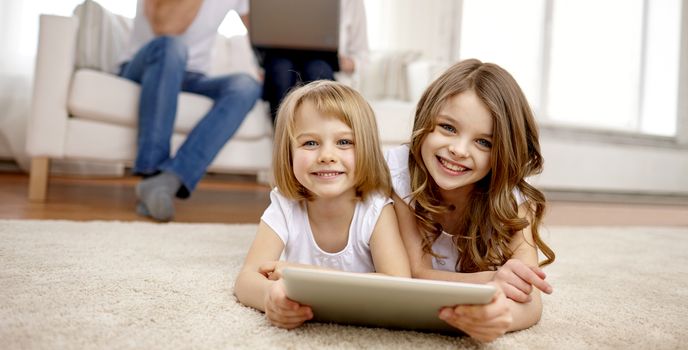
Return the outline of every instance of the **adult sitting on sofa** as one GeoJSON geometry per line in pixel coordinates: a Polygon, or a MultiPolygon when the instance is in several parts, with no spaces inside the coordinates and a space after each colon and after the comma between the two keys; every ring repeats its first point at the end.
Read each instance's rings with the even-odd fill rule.
{"type": "Polygon", "coordinates": [[[170,221],[174,214],[174,197],[187,198],[200,180],[215,156],[234,133],[260,96],[261,85],[247,74],[241,73],[218,77],[208,78],[205,74],[210,64],[210,55],[216,32],[228,11],[235,10],[244,16],[249,8],[246,0],[139,0],[127,57],[121,67],[119,75],[141,84],[138,129],[138,149],[133,172],[145,177],[136,187],[136,194],[139,200],[136,212],[159,221],[170,221]],[[182,91],[196,93],[213,99],[214,105],[193,129],[175,155],[171,156],[170,145],[177,108],[177,96],[182,91]]]}
{"type": "MultiPolygon", "coordinates": [[[[74,174],[76,169],[79,174],[117,176],[125,175],[125,169],[133,166],[137,153],[138,115],[141,86],[131,80],[117,76],[119,64],[127,46],[132,28],[132,19],[111,13],[93,0],[86,0],[75,9],[74,17],[41,15],[38,47],[30,113],[27,122],[26,153],[32,158],[29,200],[43,202],[49,195],[48,186],[52,173],[74,174]]],[[[266,103],[259,101],[248,114],[237,131],[222,148],[208,168],[208,172],[254,175],[259,182],[268,182],[272,148],[272,128],[266,103]]],[[[212,77],[237,73],[246,73],[257,79],[258,69],[247,36],[236,31],[229,37],[214,33],[211,63],[208,75],[212,77]]],[[[195,93],[180,92],[178,102],[171,148],[174,153],[185,141],[202,118],[212,109],[214,102],[211,98],[195,93]]],[[[242,21],[234,12],[226,16],[235,27],[242,21]]]]}

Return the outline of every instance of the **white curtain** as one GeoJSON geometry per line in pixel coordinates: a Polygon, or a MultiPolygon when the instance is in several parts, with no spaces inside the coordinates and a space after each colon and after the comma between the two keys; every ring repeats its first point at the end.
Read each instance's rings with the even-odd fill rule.
{"type": "Polygon", "coordinates": [[[365,0],[368,22],[369,41],[372,51],[419,51],[424,58],[441,61],[449,61],[453,59],[453,49],[457,42],[457,29],[459,29],[461,0],[427,0],[423,1],[411,0],[365,0]]]}
{"type": "Polygon", "coordinates": [[[2,0],[0,4],[0,112],[0,158],[15,160],[22,169],[28,169],[29,161],[25,153],[26,120],[29,110],[32,83],[38,32],[38,22],[39,14],[46,13],[68,15],[80,0],[2,0]]]}
{"type": "MultiPolygon", "coordinates": [[[[67,16],[71,16],[73,9],[84,0],[1,0],[0,5],[0,159],[13,159],[24,171],[29,169],[29,160],[25,152],[26,119],[28,115],[32,90],[33,74],[38,35],[39,14],[53,14],[67,16]]],[[[99,0],[98,2],[118,13],[130,16],[134,16],[136,0],[99,0]]]]}

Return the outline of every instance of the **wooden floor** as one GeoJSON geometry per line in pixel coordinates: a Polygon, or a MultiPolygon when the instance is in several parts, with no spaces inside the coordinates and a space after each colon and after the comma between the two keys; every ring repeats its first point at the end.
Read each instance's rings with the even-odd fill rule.
{"type": "MultiPolygon", "coordinates": [[[[51,177],[46,203],[34,203],[27,201],[28,176],[22,173],[10,172],[0,172],[0,219],[46,219],[147,221],[134,212],[136,201],[133,188],[139,179],[135,177],[99,178],[51,177]]],[[[190,198],[186,200],[177,200],[175,222],[238,223],[257,223],[263,211],[269,203],[269,187],[255,183],[251,177],[236,177],[207,175],[190,198]]],[[[544,225],[641,225],[688,226],[688,202],[680,202],[671,204],[645,203],[641,200],[631,201],[624,199],[602,201],[598,199],[592,201],[563,199],[550,195],[544,225]]]]}

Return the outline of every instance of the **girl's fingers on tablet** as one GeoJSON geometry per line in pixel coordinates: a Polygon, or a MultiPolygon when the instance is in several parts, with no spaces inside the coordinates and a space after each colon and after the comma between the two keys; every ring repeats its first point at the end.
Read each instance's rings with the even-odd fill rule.
{"type": "Polygon", "coordinates": [[[298,321],[286,321],[274,320],[270,320],[271,323],[275,326],[281,328],[288,329],[292,329],[297,327],[303,324],[304,320],[298,321]]]}
{"type": "Polygon", "coordinates": [[[468,327],[463,331],[467,334],[472,338],[478,341],[483,342],[490,342],[505,334],[506,330],[501,328],[487,328],[478,326],[476,327],[468,327]]]}
{"type": "Polygon", "coordinates": [[[504,310],[506,306],[498,305],[494,305],[490,304],[489,306],[465,305],[456,307],[454,311],[458,319],[464,319],[476,322],[483,322],[499,317],[504,314],[508,310],[504,310]]]}
{"type": "Polygon", "coordinates": [[[266,315],[272,324],[281,328],[288,328],[288,329],[296,327],[313,317],[311,309],[306,306],[300,307],[295,310],[284,310],[272,305],[266,309],[266,315]]]}
{"type": "Polygon", "coordinates": [[[312,313],[309,307],[303,307],[296,310],[281,310],[284,311],[280,313],[280,318],[284,321],[289,322],[304,321],[312,318],[312,313]]]}
{"type": "Polygon", "coordinates": [[[262,263],[259,267],[259,271],[260,273],[265,275],[274,271],[275,268],[277,263],[276,261],[269,261],[262,263]]]}
{"type": "Polygon", "coordinates": [[[445,320],[449,325],[462,331],[478,341],[485,342],[491,341],[504,334],[510,325],[512,321],[510,313],[492,320],[486,321],[476,321],[465,318],[450,318],[445,320]]]}
{"type": "Polygon", "coordinates": [[[289,311],[298,310],[301,306],[300,304],[287,298],[288,297],[284,296],[274,300],[275,305],[280,309],[285,311],[289,311]]]}

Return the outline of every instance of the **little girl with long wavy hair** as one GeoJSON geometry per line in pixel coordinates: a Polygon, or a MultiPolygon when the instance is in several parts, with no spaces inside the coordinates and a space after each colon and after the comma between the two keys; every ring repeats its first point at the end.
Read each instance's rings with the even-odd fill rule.
{"type": "Polygon", "coordinates": [[[527,328],[539,320],[542,310],[539,290],[551,294],[552,288],[544,279],[546,274],[538,267],[554,262],[555,254],[541,238],[539,228],[545,208],[544,194],[528,183],[525,178],[541,172],[543,163],[538,138],[538,128],[525,96],[512,76],[498,65],[471,59],[453,65],[427,88],[417,106],[411,142],[387,152],[386,157],[391,172],[396,211],[403,240],[408,253],[413,277],[431,279],[496,284],[508,299],[503,309],[495,311],[491,320],[483,317],[476,323],[474,314],[483,312],[471,306],[445,307],[438,316],[455,327],[480,340],[491,340],[507,331],[527,328]],[[546,260],[538,262],[538,250],[544,254],[546,260]]]}

